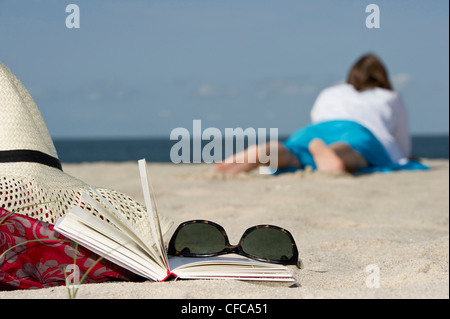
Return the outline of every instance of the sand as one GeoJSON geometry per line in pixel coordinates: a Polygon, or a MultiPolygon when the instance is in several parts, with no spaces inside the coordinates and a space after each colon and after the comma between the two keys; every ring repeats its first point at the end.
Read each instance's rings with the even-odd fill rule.
{"type": "MultiPolygon", "coordinates": [[[[424,160],[433,168],[428,171],[381,173],[359,176],[322,174],[308,171],[277,176],[268,176],[255,173],[226,178],[214,172],[212,166],[204,164],[171,164],[149,163],[160,212],[175,221],[172,231],[178,224],[189,219],[208,219],[219,223],[227,230],[231,243],[237,243],[244,230],[256,224],[275,224],[289,229],[296,240],[305,269],[290,268],[299,285],[293,288],[285,283],[250,282],[231,280],[199,280],[163,282],[115,283],[90,284],[81,286],[77,298],[284,298],[449,298],[449,160],[424,160]]],[[[113,163],[99,162],[78,164],[62,164],[66,172],[93,185],[111,188],[125,193],[143,203],[137,162],[113,163]]],[[[37,290],[0,292],[0,298],[69,298],[65,286],[37,290]]]]}

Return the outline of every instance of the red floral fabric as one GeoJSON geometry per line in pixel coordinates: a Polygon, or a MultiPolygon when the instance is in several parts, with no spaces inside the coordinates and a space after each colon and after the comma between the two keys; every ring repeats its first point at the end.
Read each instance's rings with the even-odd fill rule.
{"type": "MultiPolygon", "coordinates": [[[[55,231],[52,224],[41,221],[19,214],[12,214],[0,207],[0,255],[7,251],[0,259],[0,290],[29,289],[43,288],[62,285],[66,285],[66,276],[75,275],[72,271],[75,260],[79,273],[79,280],[100,257],[85,248],[74,243],[55,231]],[[50,239],[45,241],[29,242],[36,239],[50,239]],[[25,243],[8,251],[6,250],[20,243],[25,243]]],[[[82,283],[103,282],[113,280],[135,280],[139,277],[124,269],[102,258],[90,271],[82,283]]]]}

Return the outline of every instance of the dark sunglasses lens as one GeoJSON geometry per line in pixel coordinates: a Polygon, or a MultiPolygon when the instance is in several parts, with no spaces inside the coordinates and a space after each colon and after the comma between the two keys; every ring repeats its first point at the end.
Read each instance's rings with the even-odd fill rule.
{"type": "Polygon", "coordinates": [[[241,243],[242,249],[244,252],[255,257],[275,261],[289,261],[294,255],[294,249],[292,245],[292,240],[288,234],[278,229],[264,227],[262,228],[257,228],[247,234],[241,243]]]}
{"type": "Polygon", "coordinates": [[[221,231],[213,225],[206,223],[192,223],[186,225],[179,230],[174,243],[176,250],[182,255],[205,255],[218,253],[224,249],[226,245],[225,238],[221,231]]]}

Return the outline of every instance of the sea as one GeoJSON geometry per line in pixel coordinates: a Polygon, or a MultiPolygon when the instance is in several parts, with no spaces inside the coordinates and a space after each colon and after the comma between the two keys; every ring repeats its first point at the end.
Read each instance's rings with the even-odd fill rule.
{"type": "MultiPolygon", "coordinates": [[[[149,162],[172,162],[170,154],[173,147],[178,141],[169,139],[169,137],[155,137],[151,138],[109,138],[87,139],[55,139],[54,143],[58,153],[59,159],[64,163],[75,163],[105,161],[114,162],[135,161],[144,158],[149,162]]],[[[441,159],[449,159],[449,135],[427,135],[425,136],[412,136],[412,155],[418,158],[441,159]]],[[[190,161],[193,162],[193,142],[191,139],[190,144],[190,161]]],[[[201,141],[201,149],[211,141],[201,141]]],[[[222,154],[227,155],[222,147],[222,154]]],[[[225,145],[225,140],[223,140],[221,145],[225,145]]],[[[280,139],[282,142],[286,137],[280,139]]]]}

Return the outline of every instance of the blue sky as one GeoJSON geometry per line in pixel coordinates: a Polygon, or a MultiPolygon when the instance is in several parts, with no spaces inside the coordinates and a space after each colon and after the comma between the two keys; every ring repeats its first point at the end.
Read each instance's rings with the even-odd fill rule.
{"type": "Polygon", "coordinates": [[[371,1],[291,0],[127,0],[70,0],[0,0],[0,61],[9,67],[26,86],[37,103],[54,138],[77,137],[133,137],[166,136],[176,127],[184,127],[192,131],[192,120],[201,119],[203,128],[216,127],[222,130],[227,127],[278,128],[280,135],[286,135],[309,122],[309,112],[320,90],[344,80],[351,65],[362,54],[372,52],[380,56],[387,66],[395,88],[401,92],[409,111],[412,134],[449,134],[449,2],[444,0],[371,1]],[[80,7],[80,29],[67,29],[65,7],[72,2],[80,7]],[[380,7],[380,29],[367,29],[365,7],[372,2],[380,7]]]}

